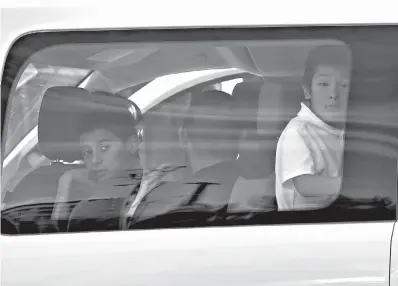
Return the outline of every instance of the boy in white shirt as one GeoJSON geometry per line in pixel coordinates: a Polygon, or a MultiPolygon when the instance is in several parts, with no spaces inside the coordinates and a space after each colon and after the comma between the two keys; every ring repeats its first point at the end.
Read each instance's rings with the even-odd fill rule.
{"type": "Polygon", "coordinates": [[[342,163],[344,147],[344,132],[350,80],[351,62],[350,50],[345,46],[320,46],[311,51],[306,62],[303,84],[305,99],[297,116],[290,121],[280,136],[277,147],[275,172],[276,176],[276,196],[279,210],[299,210],[318,209],[326,207],[335,201],[340,192],[342,180],[342,163]]]}

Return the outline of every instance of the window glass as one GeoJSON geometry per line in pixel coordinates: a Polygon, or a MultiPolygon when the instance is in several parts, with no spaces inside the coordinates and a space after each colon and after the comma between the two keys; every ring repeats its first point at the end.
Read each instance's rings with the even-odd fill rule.
{"type": "Polygon", "coordinates": [[[10,93],[6,118],[4,142],[6,158],[3,162],[2,193],[2,213],[7,229],[2,229],[3,233],[37,233],[143,229],[154,228],[225,226],[242,225],[395,220],[396,209],[398,141],[396,84],[394,79],[398,58],[395,45],[377,44],[335,34],[327,38],[318,36],[302,39],[298,34],[284,39],[266,39],[258,40],[162,42],[145,45],[124,41],[123,48],[133,52],[93,63],[96,53],[107,55],[122,44],[115,39],[114,43],[66,44],[41,50],[29,58],[30,63],[10,93]],[[77,86],[93,70],[97,75],[88,81],[83,89],[77,86]]]}
{"type": "Polygon", "coordinates": [[[33,127],[37,125],[40,104],[43,95],[46,89],[52,86],[75,86],[85,78],[89,72],[88,70],[55,66],[50,66],[38,64],[29,64],[23,73],[16,87],[15,94],[12,98],[12,102],[8,115],[8,126],[7,139],[5,147],[5,156],[7,156],[11,151],[33,127]]]}
{"type": "MultiPolygon", "coordinates": [[[[7,139],[2,144],[4,148],[4,156],[2,178],[2,198],[5,194],[4,190],[12,188],[20,179],[20,175],[15,176],[15,173],[25,173],[30,171],[32,165],[23,163],[28,158],[36,157],[38,162],[46,164],[48,160],[42,156],[38,150],[32,150],[37,143],[36,136],[40,105],[44,93],[49,87],[61,85],[62,86],[76,86],[88,75],[90,71],[85,69],[45,65],[38,63],[30,63],[23,72],[20,79],[11,95],[7,115],[7,123],[5,126],[5,135],[7,139]]],[[[32,163],[32,159],[27,160],[32,163]]]]}

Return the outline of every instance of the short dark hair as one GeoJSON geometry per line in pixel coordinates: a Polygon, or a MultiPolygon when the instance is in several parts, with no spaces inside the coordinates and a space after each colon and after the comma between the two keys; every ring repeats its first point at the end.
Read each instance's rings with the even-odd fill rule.
{"type": "Polygon", "coordinates": [[[85,133],[90,132],[96,129],[101,129],[106,130],[110,132],[120,139],[125,142],[133,135],[138,135],[138,131],[135,125],[136,125],[132,116],[127,113],[103,112],[98,112],[94,111],[83,115],[82,116],[77,127],[77,134],[79,137],[85,133]]]}
{"type": "Polygon", "coordinates": [[[118,96],[113,95],[107,92],[101,91],[94,91],[90,93],[91,98],[87,105],[86,112],[79,115],[77,130],[78,140],[82,134],[98,129],[107,130],[123,141],[127,141],[132,135],[138,134],[136,126],[137,122],[135,118],[126,105],[125,100],[118,96]]]}
{"type": "Polygon", "coordinates": [[[352,61],[351,56],[351,52],[348,46],[344,45],[323,45],[315,48],[311,50],[306,60],[305,66],[305,70],[303,80],[303,85],[309,89],[310,89],[312,80],[318,66],[322,65],[339,66],[344,66],[351,70],[352,61]]]}

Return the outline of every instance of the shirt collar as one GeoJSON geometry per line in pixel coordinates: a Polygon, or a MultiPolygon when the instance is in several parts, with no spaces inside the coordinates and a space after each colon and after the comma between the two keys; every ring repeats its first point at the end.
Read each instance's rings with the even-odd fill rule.
{"type": "Polygon", "coordinates": [[[319,127],[328,132],[337,136],[343,137],[345,132],[344,131],[344,130],[333,127],[326,123],[322,120],[315,114],[313,112],[305,103],[301,103],[301,108],[297,116],[298,117],[319,127]]]}

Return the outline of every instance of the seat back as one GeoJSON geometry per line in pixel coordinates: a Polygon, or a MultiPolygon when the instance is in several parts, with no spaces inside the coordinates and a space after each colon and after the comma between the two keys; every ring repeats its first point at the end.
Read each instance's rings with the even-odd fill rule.
{"type": "Polygon", "coordinates": [[[302,91],[300,85],[279,80],[268,80],[260,84],[256,83],[241,83],[236,86],[233,95],[235,95],[246,113],[251,115],[246,117],[251,120],[240,143],[238,163],[240,171],[240,176],[235,185],[230,200],[231,209],[238,211],[241,210],[254,210],[276,209],[275,194],[275,178],[274,174],[275,166],[275,157],[278,138],[289,120],[295,116],[300,108],[300,102],[302,98],[302,91]]]}

